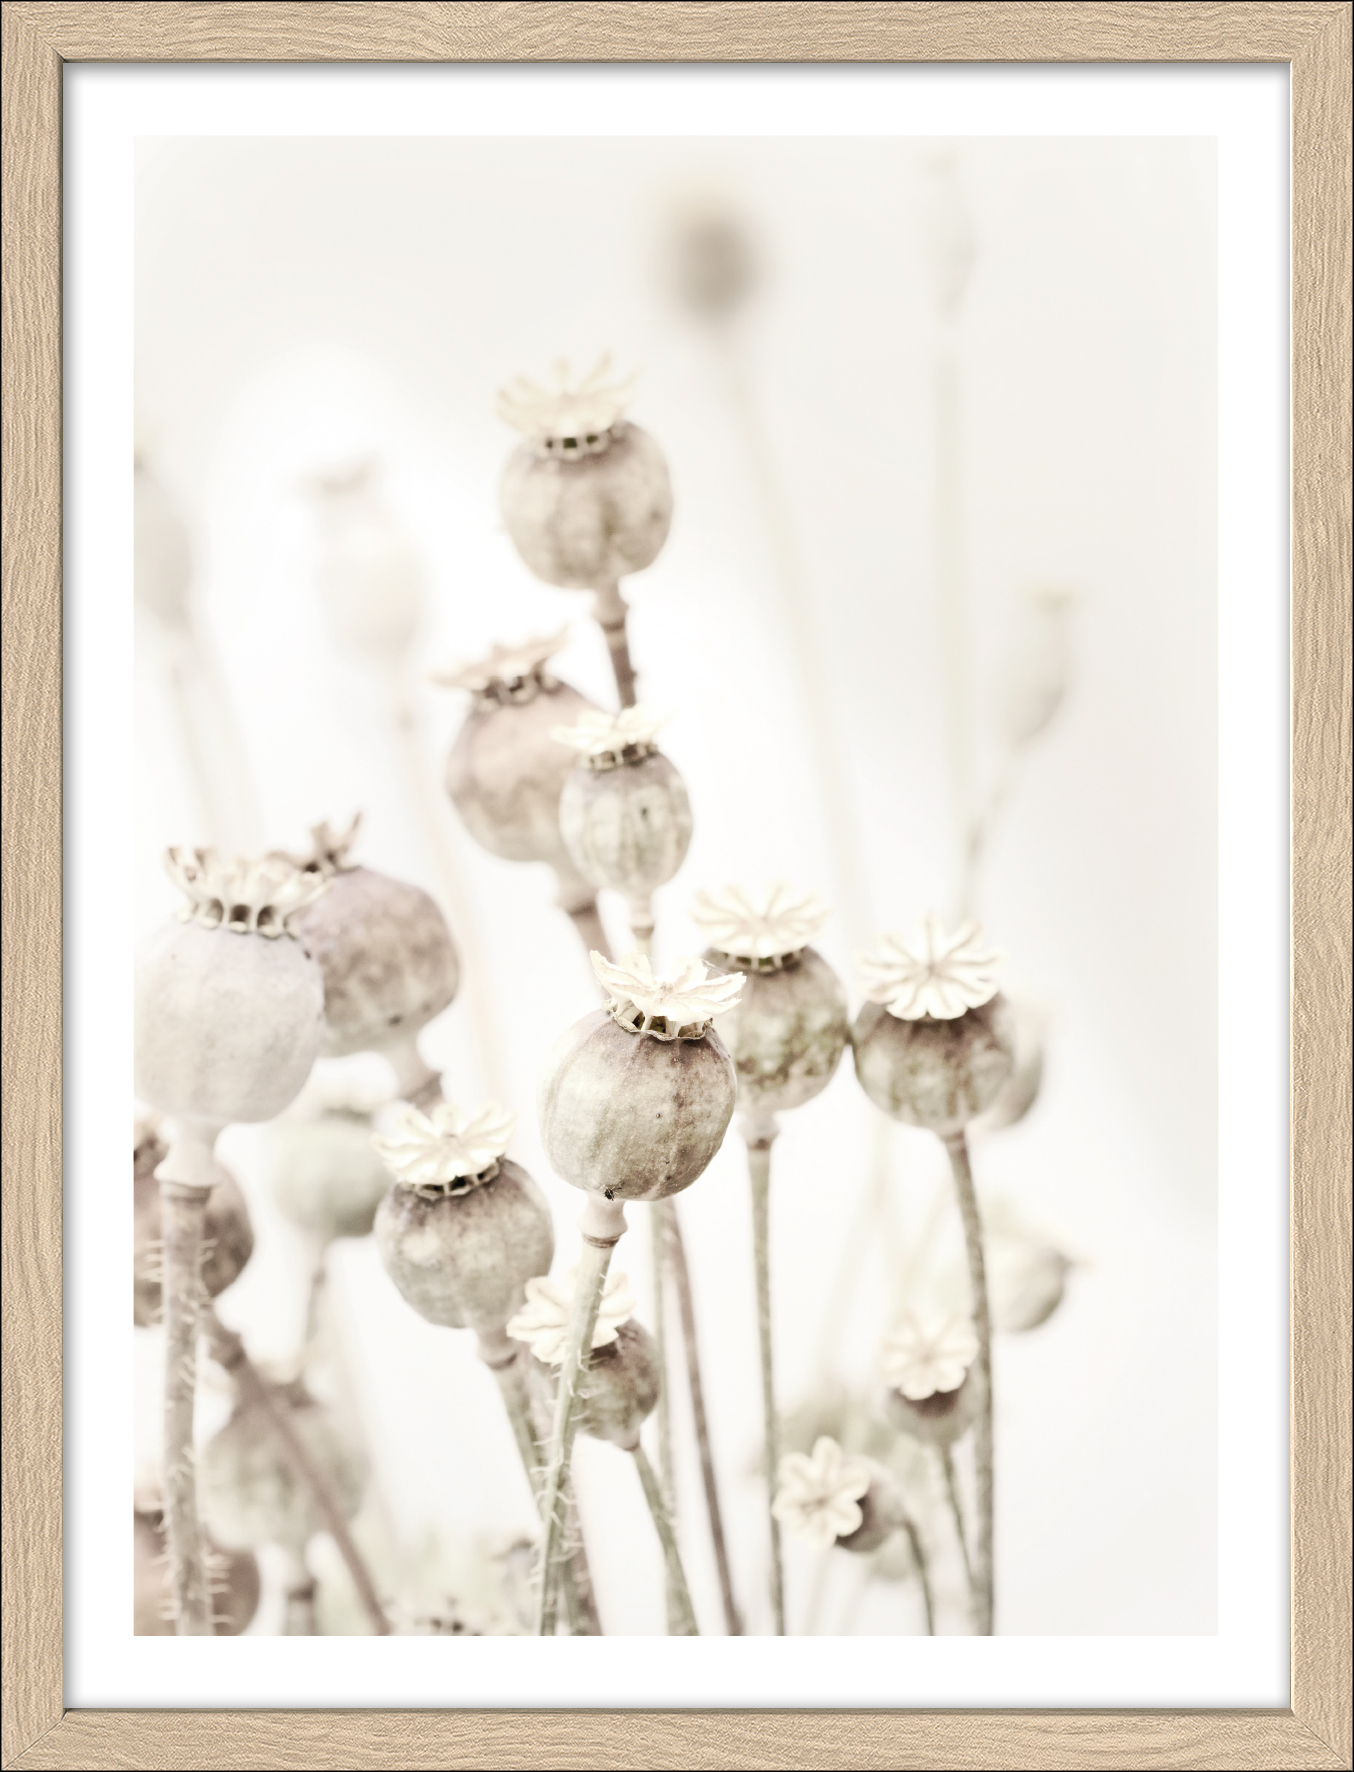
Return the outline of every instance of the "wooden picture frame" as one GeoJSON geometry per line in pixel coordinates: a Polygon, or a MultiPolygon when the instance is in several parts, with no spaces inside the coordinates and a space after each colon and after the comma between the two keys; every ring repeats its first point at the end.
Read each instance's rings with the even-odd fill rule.
{"type": "Polygon", "coordinates": [[[1350,1766],[1350,4],[437,3],[434,0],[8,0],[4,6],[4,1766],[1350,1766]],[[61,65],[66,61],[1250,61],[1289,63],[1293,82],[1292,1657],[1290,1710],[634,1711],[62,1711],[61,1348],[61,65]]]}

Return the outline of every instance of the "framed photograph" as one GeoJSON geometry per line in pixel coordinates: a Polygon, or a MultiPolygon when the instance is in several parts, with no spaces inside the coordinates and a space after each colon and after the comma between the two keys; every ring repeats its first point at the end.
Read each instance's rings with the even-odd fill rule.
{"type": "Polygon", "coordinates": [[[1349,1764],[1349,6],[46,6],[6,4],[5,1764],[801,1765],[1349,1764]],[[134,1101],[133,1200],[116,1185],[134,1101]]]}

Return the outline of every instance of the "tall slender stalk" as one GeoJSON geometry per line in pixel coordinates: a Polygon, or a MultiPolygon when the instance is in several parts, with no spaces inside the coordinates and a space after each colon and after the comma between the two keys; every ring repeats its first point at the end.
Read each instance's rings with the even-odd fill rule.
{"type": "Polygon", "coordinates": [[[979,1412],[975,1424],[974,1457],[977,1518],[973,1570],[975,1624],[978,1635],[994,1634],[994,1468],[991,1330],[981,1222],[972,1175],[966,1136],[962,1131],[946,1140],[963,1224],[972,1297],[974,1325],[980,1348],[973,1368],[980,1388],[979,1412]]]}
{"type": "Polygon", "coordinates": [[[212,1609],[197,1503],[194,1427],[198,1342],[204,1299],[201,1275],[203,1229],[210,1188],[160,1180],[163,1248],[162,1292],[165,1341],[164,1438],[164,1518],[177,1635],[213,1635],[212,1609]]]}
{"type": "Polygon", "coordinates": [[[665,1557],[666,1587],[669,1597],[670,1634],[696,1637],[699,1633],[667,1502],[657,1477],[641,1445],[637,1443],[631,1450],[665,1557]]]}
{"type": "Polygon", "coordinates": [[[728,1635],[742,1635],[742,1625],[734,1595],[704,1400],[693,1293],[676,1204],[672,1199],[663,1201],[659,1207],[666,1233],[666,1254],[677,1297],[683,1333],[683,1347],[689,1384],[693,1421],[700,1459],[704,1492],[728,1635]]]}
{"type": "Polygon", "coordinates": [[[317,1588],[316,1580],[307,1567],[302,1553],[292,1547],[287,1547],[288,1566],[284,1582],[284,1622],[282,1634],[286,1636],[312,1636],[316,1634],[315,1604],[317,1588]]]}
{"type": "Polygon", "coordinates": [[[624,709],[636,704],[636,676],[630,656],[626,623],[628,610],[617,583],[595,587],[594,613],[607,642],[620,705],[624,709]]]}
{"type": "MultiPolygon", "coordinates": [[[[555,1635],[557,1615],[557,1575],[565,1524],[564,1494],[577,1427],[577,1386],[582,1367],[589,1354],[612,1250],[624,1229],[623,1210],[616,1205],[613,1219],[619,1219],[620,1228],[604,1242],[605,1231],[593,1236],[585,1229],[556,1400],[541,1507],[544,1528],[537,1626],[537,1635],[555,1635]]],[[[606,1216],[595,1199],[589,1198],[589,1209],[597,1207],[594,1222],[606,1216]]]]}
{"type": "Polygon", "coordinates": [[[769,1204],[770,1152],[777,1130],[773,1119],[745,1128],[752,1206],[757,1304],[764,1419],[764,1447],[770,1539],[770,1585],[776,1635],[786,1634],[780,1525],[769,1507],[775,1496],[778,1466],[778,1425],[773,1368],[769,1249],[769,1204]]]}
{"type": "MultiPolygon", "coordinates": [[[[675,1514],[675,1489],[672,1438],[670,1376],[664,1273],[666,1264],[665,1246],[666,1238],[659,1203],[651,1203],[648,1208],[653,1298],[654,1330],[659,1387],[655,1411],[660,1479],[665,1507],[670,1518],[675,1514]]],[[[679,1601],[668,1573],[666,1588],[669,1634],[681,1634],[679,1601]]]]}
{"type": "Polygon", "coordinates": [[[973,1591],[973,1570],[970,1557],[964,1509],[951,1449],[948,1445],[941,1445],[937,1449],[946,1485],[948,1498],[971,1596],[973,1591]]]}
{"type": "Polygon", "coordinates": [[[569,910],[568,914],[578,933],[586,955],[596,950],[608,958],[612,958],[606,934],[598,911],[597,900],[593,898],[582,905],[569,910]]]}
{"type": "Polygon", "coordinates": [[[922,1593],[926,1623],[926,1635],[935,1636],[935,1615],[933,1594],[930,1579],[928,1562],[918,1529],[910,1517],[905,1517],[902,1528],[908,1537],[922,1593]]]}
{"type": "Polygon", "coordinates": [[[246,1405],[258,1409],[266,1419],[297,1479],[309,1492],[324,1526],[333,1538],[352,1579],[359,1598],[377,1634],[389,1634],[391,1627],[365,1562],[352,1537],[348,1522],[327,1480],[270,1387],[250,1360],[241,1337],[224,1325],[210,1308],[205,1319],[214,1361],[232,1376],[246,1405]]]}

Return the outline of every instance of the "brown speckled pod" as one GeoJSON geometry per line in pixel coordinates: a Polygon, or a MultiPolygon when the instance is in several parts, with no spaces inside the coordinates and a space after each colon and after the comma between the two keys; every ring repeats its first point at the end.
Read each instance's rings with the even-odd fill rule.
{"type": "Polygon", "coordinates": [[[328,1241],[341,1237],[359,1238],[371,1233],[376,1210],[389,1184],[389,1176],[372,1147],[372,1124],[368,1115],[330,1110],[313,1119],[279,1120],[270,1128],[270,1182],[274,1201],[288,1221],[328,1241]]]}
{"type": "Polygon", "coordinates": [[[523,441],[510,456],[501,482],[500,499],[505,525],[523,560],[538,578],[565,589],[598,589],[651,564],[666,540],[672,517],[672,494],[666,462],[656,442],[637,425],[619,420],[609,430],[582,438],[551,437],[539,445],[523,441]]]}
{"type": "MultiPolygon", "coordinates": [[[[639,1442],[641,1426],[656,1407],[661,1387],[655,1338],[633,1317],[620,1326],[615,1341],[591,1351],[577,1383],[578,1423],[581,1432],[631,1451],[639,1442]]],[[[549,1413],[553,1411],[559,1370],[529,1356],[528,1363],[532,1392],[549,1413]]]]}
{"type": "Polygon", "coordinates": [[[491,853],[516,862],[547,862],[559,873],[566,909],[592,898],[592,890],[568,855],[560,828],[560,796],[576,760],[576,753],[550,736],[553,726],[571,726],[594,705],[570,686],[552,679],[547,684],[533,679],[531,694],[477,695],[449,755],[445,775],[446,789],[473,838],[491,853]]]}
{"type": "Polygon", "coordinates": [[[292,919],[292,927],[322,970],[324,994],[323,1056],[338,1056],[384,1048],[404,1034],[413,1034],[452,1002],[459,980],[459,961],[444,917],[432,898],[419,888],[360,866],[336,870],[324,894],[292,919]]]}
{"type": "MultiPolygon", "coordinates": [[[[134,1634],[152,1636],[175,1635],[176,1627],[171,1615],[172,1587],[161,1511],[135,1511],[134,1515],[134,1634]]],[[[260,1570],[252,1550],[221,1551],[208,1544],[206,1554],[216,1636],[235,1636],[244,1632],[257,1611],[261,1591],[260,1570]]]]}
{"type": "Polygon", "coordinates": [[[619,1201],[663,1199],[686,1188],[702,1173],[721,1144],[736,1104],[736,1072],[724,1043],[711,1027],[698,1039],[663,1039],[628,1031],[606,1010],[598,1010],[569,1028],[547,1056],[539,1085],[537,1111],[546,1151],[555,1172],[576,1187],[619,1201]]]}
{"type": "Polygon", "coordinates": [[[821,1092],[835,1072],[850,1033],[845,993],[838,976],[817,951],[810,947],[787,957],[772,970],[711,949],[703,958],[712,971],[727,974],[740,972],[746,980],[739,1003],[720,1018],[720,1033],[732,1056],[737,1071],[740,1108],[757,1115],[771,1115],[803,1104],[821,1092]]]}
{"type": "Polygon", "coordinates": [[[955,1390],[935,1393],[920,1400],[907,1399],[897,1388],[887,1391],[884,1401],[885,1412],[892,1424],[913,1438],[932,1445],[947,1446],[960,1438],[972,1424],[977,1415],[980,1394],[978,1377],[971,1370],[955,1390]]]}
{"type": "MultiPolygon", "coordinates": [[[[162,1240],[161,1221],[161,1190],[153,1172],[169,1150],[149,1128],[138,1139],[134,1154],[134,1322],[142,1327],[159,1323],[162,1303],[159,1270],[162,1240]]],[[[245,1199],[234,1178],[226,1171],[208,1195],[203,1233],[202,1281],[208,1296],[215,1298],[233,1283],[248,1262],[254,1246],[254,1236],[245,1199]]]]}
{"type": "Polygon", "coordinates": [[[835,1540],[837,1547],[860,1555],[876,1550],[903,1524],[905,1513],[901,1492],[894,1475],[876,1460],[863,1457],[860,1461],[869,1469],[870,1487],[857,1503],[863,1514],[862,1524],[854,1531],[835,1540]]]}
{"type": "Polygon", "coordinates": [[[384,1266],[403,1297],[424,1319],[439,1325],[488,1332],[498,1330],[522,1306],[526,1279],[549,1272],[554,1246],[552,1218],[543,1193],[525,1170],[507,1158],[499,1158],[496,1176],[461,1193],[433,1195],[398,1183],[390,1188],[377,1211],[374,1231],[384,1266]]]}
{"type": "Polygon", "coordinates": [[[673,878],[685,858],[693,829],[689,799],[680,774],[666,757],[652,749],[635,760],[604,769],[580,763],[568,776],[559,803],[560,826],[568,852],[580,872],[596,886],[614,889],[634,902],[646,902],[654,890],[673,878]]]}
{"type": "Polygon", "coordinates": [[[994,1101],[1012,1073],[1015,1047],[1012,1020],[1006,1001],[999,995],[953,1019],[900,1020],[879,1004],[867,1002],[857,1018],[853,1032],[856,1071],[864,1091],[879,1108],[902,1122],[924,1127],[945,1138],[959,1133],[994,1101]]]}
{"type": "MultiPolygon", "coordinates": [[[[324,1522],[309,1488],[299,1481],[263,1409],[240,1403],[224,1427],[206,1444],[199,1461],[199,1500],[203,1521],[218,1544],[231,1549],[278,1543],[300,1553],[324,1522]]],[[[330,1411],[310,1397],[299,1382],[279,1390],[276,1399],[328,1483],[339,1508],[351,1520],[361,1506],[367,1475],[363,1456],[342,1434],[330,1411]]]]}

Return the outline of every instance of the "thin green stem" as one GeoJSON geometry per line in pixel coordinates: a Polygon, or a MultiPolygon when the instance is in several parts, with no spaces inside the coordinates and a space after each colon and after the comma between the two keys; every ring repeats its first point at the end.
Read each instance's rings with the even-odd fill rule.
{"type": "Polygon", "coordinates": [[[541,1507],[544,1530],[537,1626],[537,1635],[555,1635],[557,1612],[557,1576],[565,1524],[564,1494],[578,1422],[577,1391],[579,1376],[591,1346],[613,1243],[599,1244],[585,1234],[576,1280],[564,1358],[560,1374],[541,1507]]]}
{"type": "Polygon", "coordinates": [[[210,1188],[163,1179],[160,1183],[163,1249],[163,1308],[165,1339],[164,1440],[164,1517],[177,1635],[213,1635],[212,1610],[197,1503],[194,1429],[198,1343],[203,1301],[201,1274],[203,1227],[210,1188]]]}
{"type": "Polygon", "coordinates": [[[949,1502],[971,1596],[973,1591],[973,1572],[969,1552],[964,1509],[951,1449],[948,1445],[940,1445],[937,1449],[946,1485],[949,1502]]]}
{"type": "Polygon", "coordinates": [[[977,1512],[976,1543],[973,1558],[974,1611],[977,1635],[994,1635],[994,1482],[993,1401],[990,1310],[986,1280],[982,1228],[965,1135],[962,1131],[945,1140],[950,1159],[963,1224],[972,1296],[974,1323],[980,1346],[973,1370],[980,1390],[979,1411],[975,1425],[974,1462],[977,1512]]]}
{"type": "Polygon", "coordinates": [[[699,1634],[669,1510],[657,1477],[642,1447],[637,1443],[631,1450],[665,1557],[666,1585],[672,1602],[670,1611],[675,1621],[670,1625],[670,1635],[695,1636],[699,1634]]]}
{"type": "Polygon", "coordinates": [[[769,1509],[775,1495],[778,1467],[778,1424],[773,1371],[769,1244],[769,1209],[770,1147],[776,1134],[774,1124],[748,1132],[748,1159],[754,1235],[754,1255],[764,1420],[764,1459],[766,1472],[770,1550],[770,1587],[776,1635],[786,1634],[780,1523],[769,1509]]]}
{"type": "Polygon", "coordinates": [[[693,1293],[676,1204],[671,1198],[661,1203],[660,1210],[667,1235],[666,1248],[670,1271],[678,1299],[694,1427],[700,1459],[704,1492],[728,1635],[742,1635],[742,1625],[735,1600],[704,1399],[693,1293]]]}

